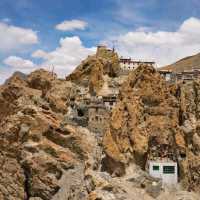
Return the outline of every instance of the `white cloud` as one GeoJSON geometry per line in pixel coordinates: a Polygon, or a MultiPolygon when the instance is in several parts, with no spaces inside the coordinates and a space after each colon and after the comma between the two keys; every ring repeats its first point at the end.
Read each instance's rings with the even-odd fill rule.
{"type": "Polygon", "coordinates": [[[174,62],[183,57],[197,53],[200,51],[200,19],[194,18],[190,18],[185,20],[177,30],[173,32],[162,31],[152,32],[148,30],[138,29],[135,31],[131,32],[115,37],[118,42],[118,46],[117,48],[122,55],[127,56],[131,56],[135,59],[154,60],[161,66],[174,62]]]}
{"type": "Polygon", "coordinates": [[[87,22],[80,20],[66,20],[61,23],[55,26],[55,27],[57,30],[66,31],[72,31],[77,29],[82,30],[84,30],[87,26],[88,25],[87,22]]]}
{"type": "Polygon", "coordinates": [[[36,32],[31,29],[28,29],[15,26],[11,25],[8,25],[8,24],[4,22],[0,22],[0,52],[6,52],[15,49],[19,49],[24,47],[28,45],[32,45],[38,43],[38,37],[36,32]]]}
{"type": "Polygon", "coordinates": [[[56,72],[63,77],[64,76],[72,71],[79,63],[89,55],[94,53],[96,49],[95,47],[89,48],[84,47],[79,37],[75,36],[71,37],[61,38],[59,44],[60,46],[55,49],[55,50],[50,52],[46,52],[42,50],[38,50],[33,53],[32,57],[37,58],[41,58],[45,61],[40,65],[43,67],[55,67],[55,72],[56,72]]]}
{"type": "Polygon", "coordinates": [[[14,72],[19,71],[24,73],[27,74],[35,70],[39,67],[30,60],[24,59],[20,57],[14,56],[10,56],[3,60],[3,63],[6,65],[2,68],[0,68],[0,84],[1,84],[13,74],[14,72]]]}
{"type": "Polygon", "coordinates": [[[40,68],[45,68],[46,70],[50,70],[54,67],[55,71],[60,77],[64,77],[69,73],[71,73],[79,63],[89,55],[94,53],[96,51],[96,47],[88,48],[84,47],[79,37],[75,36],[73,37],[60,38],[59,47],[57,47],[54,51],[48,52],[42,51],[44,50],[39,50],[35,51],[32,55],[33,58],[38,58],[42,59],[43,62],[39,65],[34,64],[31,60],[24,59],[20,57],[14,56],[9,56],[8,58],[4,59],[3,63],[5,64],[4,70],[0,69],[0,84],[7,78],[15,71],[20,71],[24,73],[29,73],[34,70],[40,68]]]}
{"type": "Polygon", "coordinates": [[[0,68],[0,85],[3,84],[8,77],[11,76],[12,72],[9,70],[2,68],[0,68]]]}
{"type": "Polygon", "coordinates": [[[44,52],[46,51],[40,50],[38,50],[32,53],[32,57],[37,58],[49,59],[48,58],[48,53],[44,52]]]}
{"type": "Polygon", "coordinates": [[[37,66],[32,62],[32,61],[24,59],[20,57],[14,56],[10,56],[4,60],[3,63],[11,67],[16,69],[17,70],[22,70],[24,69],[29,71],[30,70],[31,70],[37,66]]]}

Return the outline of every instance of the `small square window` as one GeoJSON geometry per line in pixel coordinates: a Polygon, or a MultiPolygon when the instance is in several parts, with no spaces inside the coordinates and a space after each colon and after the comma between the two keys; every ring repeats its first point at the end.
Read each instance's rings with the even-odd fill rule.
{"type": "Polygon", "coordinates": [[[159,166],[158,165],[154,165],[153,167],[153,171],[159,171],[159,166]]]}

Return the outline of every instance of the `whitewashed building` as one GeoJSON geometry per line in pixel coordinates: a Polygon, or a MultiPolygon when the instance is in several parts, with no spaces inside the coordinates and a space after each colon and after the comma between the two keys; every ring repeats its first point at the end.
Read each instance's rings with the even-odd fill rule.
{"type": "Polygon", "coordinates": [[[149,62],[145,61],[139,61],[133,60],[130,58],[120,58],[120,67],[122,71],[130,71],[134,70],[139,66],[142,64],[155,67],[155,62],[147,61],[149,62]]]}
{"type": "Polygon", "coordinates": [[[178,181],[178,172],[177,163],[172,161],[149,161],[149,173],[152,177],[159,178],[161,179],[163,184],[170,185],[176,185],[178,181]]]}

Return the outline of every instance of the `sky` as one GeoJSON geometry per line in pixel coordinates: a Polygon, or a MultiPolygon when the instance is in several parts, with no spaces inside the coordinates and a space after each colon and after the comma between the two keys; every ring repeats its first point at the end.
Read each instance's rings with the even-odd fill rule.
{"type": "Polygon", "coordinates": [[[15,71],[19,71],[27,73],[39,68],[44,68],[48,70],[54,69],[59,76],[63,77],[73,71],[78,64],[90,54],[94,54],[98,44],[106,44],[110,47],[114,45],[119,55],[125,57],[130,57],[135,60],[154,61],[160,66],[170,64],[186,56],[189,56],[200,52],[200,0],[194,0],[100,0],[42,0],[38,1],[34,0],[0,0],[0,83],[2,83],[15,71]]]}

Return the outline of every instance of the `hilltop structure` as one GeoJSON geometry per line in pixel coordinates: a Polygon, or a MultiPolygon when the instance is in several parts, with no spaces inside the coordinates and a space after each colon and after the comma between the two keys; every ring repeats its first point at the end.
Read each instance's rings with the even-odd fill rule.
{"type": "Polygon", "coordinates": [[[141,65],[150,66],[155,67],[156,63],[152,61],[141,61],[133,60],[130,58],[125,58],[121,57],[119,61],[120,65],[120,68],[122,71],[129,72],[133,70],[134,70],[141,65]]]}

